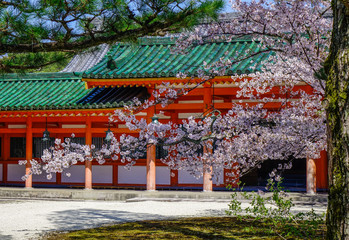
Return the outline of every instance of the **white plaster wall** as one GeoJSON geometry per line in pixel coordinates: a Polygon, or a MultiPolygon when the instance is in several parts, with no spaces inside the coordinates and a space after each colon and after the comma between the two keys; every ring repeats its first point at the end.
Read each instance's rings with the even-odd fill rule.
{"type": "Polygon", "coordinates": [[[86,128],[86,125],[84,124],[62,124],[62,128],[86,128]]]}
{"type": "Polygon", "coordinates": [[[203,178],[201,177],[198,179],[196,178],[187,171],[185,170],[179,170],[178,173],[178,183],[181,184],[202,184],[203,182],[203,178]]]}
{"type": "Polygon", "coordinates": [[[17,129],[15,128],[19,129],[18,128],[22,129],[26,128],[26,125],[24,124],[9,124],[8,127],[10,129],[17,129]]]}
{"type": "Polygon", "coordinates": [[[118,183],[123,184],[146,184],[146,167],[144,166],[134,166],[129,170],[125,169],[124,166],[118,166],[118,183]]]}
{"type": "Polygon", "coordinates": [[[170,173],[170,169],[166,168],[168,167],[159,166],[161,167],[156,167],[156,184],[169,185],[171,184],[170,173]]]}
{"type": "MultiPolygon", "coordinates": [[[[198,180],[187,171],[183,170],[179,170],[178,173],[178,183],[181,184],[203,184],[203,179],[201,176],[198,180]]],[[[224,183],[224,171],[222,168],[221,173],[221,174],[218,179],[218,182],[216,178],[213,178],[212,180],[214,185],[215,184],[219,183],[219,185],[220,185],[224,183]]]]}
{"type": "Polygon", "coordinates": [[[3,181],[3,164],[0,164],[0,181],[3,181]]]}
{"type": "Polygon", "coordinates": [[[77,183],[84,183],[85,181],[85,166],[83,165],[74,165],[76,166],[71,166],[70,168],[65,170],[62,174],[62,182],[77,183]],[[71,175],[69,178],[66,174],[66,173],[70,173],[71,175]]]}
{"type": "Polygon", "coordinates": [[[22,181],[21,177],[25,175],[25,165],[13,164],[8,164],[7,171],[8,176],[7,177],[7,181],[22,181]]]}
{"type": "Polygon", "coordinates": [[[112,183],[113,181],[113,166],[103,166],[93,165],[92,168],[92,182],[95,183],[112,183]]]}
{"type": "Polygon", "coordinates": [[[49,181],[47,178],[47,175],[49,175],[45,172],[44,172],[40,175],[33,175],[33,182],[56,182],[56,174],[54,173],[52,173],[52,177],[49,181]]]}
{"type": "Polygon", "coordinates": [[[213,179],[213,184],[220,185],[224,183],[224,171],[222,168],[220,171],[221,173],[218,179],[218,182],[215,176],[213,179]]]}

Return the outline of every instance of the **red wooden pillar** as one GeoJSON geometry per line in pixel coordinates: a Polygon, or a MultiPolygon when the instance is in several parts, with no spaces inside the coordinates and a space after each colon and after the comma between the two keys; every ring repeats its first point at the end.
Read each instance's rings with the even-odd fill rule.
{"type": "MultiPolygon", "coordinates": [[[[151,191],[155,191],[156,189],[156,167],[155,163],[156,157],[156,146],[151,144],[147,147],[146,173],[146,181],[147,179],[146,186],[146,190],[151,191]]],[[[154,106],[147,108],[147,122],[148,124],[153,120],[151,119],[155,114],[155,106],[154,106]]],[[[151,96],[149,100],[154,100],[154,98],[152,94],[153,88],[148,89],[151,95],[151,96]]]]}
{"type": "MultiPolygon", "coordinates": [[[[64,173],[64,172],[62,173],[56,173],[56,184],[61,185],[62,183],[62,176],[64,173]]],[[[57,133],[51,135],[53,136],[50,136],[55,138],[53,139],[61,139],[62,143],[64,141],[64,137],[59,136],[62,134],[55,134],[57,133]]]]}
{"type": "Polygon", "coordinates": [[[147,163],[146,167],[147,175],[147,182],[146,189],[149,191],[155,191],[156,189],[156,168],[155,161],[156,149],[155,145],[150,145],[147,149],[147,163]]]}
{"type": "Polygon", "coordinates": [[[31,166],[30,161],[32,159],[33,143],[32,122],[32,118],[30,117],[27,118],[26,127],[26,157],[27,163],[25,167],[25,174],[28,175],[29,175],[25,182],[25,187],[28,188],[32,188],[32,175],[30,174],[30,170],[31,166]]]}
{"type": "MultiPolygon", "coordinates": [[[[170,182],[171,186],[178,186],[178,170],[172,170],[171,168],[170,173],[170,182]]],[[[178,122],[178,112],[172,112],[171,115],[171,121],[176,124],[178,124],[179,120],[178,122]]]]}
{"type": "MultiPolygon", "coordinates": [[[[206,192],[211,192],[213,188],[212,185],[212,175],[211,177],[212,168],[210,167],[211,172],[208,172],[208,168],[206,164],[204,162],[203,181],[203,191],[206,192]]],[[[204,107],[203,111],[206,113],[211,106],[212,102],[213,98],[212,100],[211,84],[208,82],[207,81],[204,85],[204,107]]],[[[208,149],[204,148],[204,153],[208,151],[210,151],[210,149],[208,149]]]]}
{"type": "Polygon", "coordinates": [[[307,194],[315,194],[316,192],[316,167],[315,160],[307,157],[306,162],[306,188],[307,194]]]}
{"type": "Polygon", "coordinates": [[[316,166],[316,185],[317,189],[321,189],[323,190],[328,189],[328,168],[327,153],[324,149],[320,154],[320,158],[315,160],[316,166]]]}
{"type": "MultiPolygon", "coordinates": [[[[85,160],[85,189],[92,189],[92,161],[85,160]]],[[[86,144],[91,146],[92,142],[91,122],[91,121],[90,117],[87,117],[86,126],[86,134],[85,136],[86,142],[85,142],[86,144]]]]}
{"type": "MultiPolygon", "coordinates": [[[[4,142],[3,147],[4,145],[3,158],[5,160],[9,160],[10,156],[10,139],[9,134],[5,133],[4,136],[4,142]]],[[[7,182],[8,176],[7,172],[8,168],[8,164],[6,163],[4,163],[3,168],[3,181],[6,182],[7,182]]]]}

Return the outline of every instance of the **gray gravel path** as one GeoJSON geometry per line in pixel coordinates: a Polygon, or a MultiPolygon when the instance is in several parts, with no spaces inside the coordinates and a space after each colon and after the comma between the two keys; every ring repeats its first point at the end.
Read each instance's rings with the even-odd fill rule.
{"type": "MultiPolygon", "coordinates": [[[[0,199],[1,218],[0,219],[0,240],[15,240],[36,239],[38,235],[48,231],[55,231],[72,230],[96,227],[104,224],[117,223],[130,221],[173,218],[189,216],[224,216],[229,201],[179,201],[175,202],[163,201],[137,201],[133,202],[99,201],[71,201],[23,200],[0,199]]],[[[296,207],[294,211],[304,211],[309,210],[312,206],[302,204],[296,207]]],[[[326,204],[316,204],[315,208],[317,212],[324,212],[326,208],[326,204]]],[[[247,207],[247,202],[243,204],[247,207]]]]}
{"type": "Polygon", "coordinates": [[[157,202],[153,201],[131,202],[81,201],[43,201],[39,200],[17,201],[10,201],[0,201],[1,216],[0,221],[0,240],[29,239],[35,239],[36,234],[42,233],[46,231],[55,231],[70,230],[95,227],[103,224],[150,219],[161,219],[185,216],[204,216],[211,215],[222,216],[227,208],[227,202],[157,202]]]}

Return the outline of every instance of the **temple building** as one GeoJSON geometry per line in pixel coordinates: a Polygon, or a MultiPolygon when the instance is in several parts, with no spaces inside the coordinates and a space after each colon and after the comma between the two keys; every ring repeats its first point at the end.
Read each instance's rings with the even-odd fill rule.
{"type": "MultiPolygon", "coordinates": [[[[228,58],[234,56],[242,56],[249,52],[256,52],[261,48],[259,44],[250,40],[237,40],[230,42],[208,43],[196,46],[185,55],[171,53],[171,47],[175,44],[172,38],[141,38],[137,44],[118,43],[112,46],[103,45],[94,52],[75,57],[62,72],[53,73],[9,74],[1,76],[0,83],[1,94],[0,101],[0,186],[49,187],[64,187],[79,186],[87,188],[99,187],[122,188],[135,188],[152,190],[159,189],[195,189],[209,191],[216,189],[224,189],[229,180],[226,174],[221,179],[211,180],[209,176],[197,179],[184,170],[171,170],[159,160],[165,152],[158,148],[146,154],[128,171],[120,161],[107,160],[105,164],[99,165],[96,161],[74,165],[69,169],[70,177],[64,174],[55,174],[49,181],[45,174],[32,176],[24,182],[20,179],[29,169],[29,165],[18,165],[18,160],[39,158],[46,145],[42,141],[44,130],[49,131],[51,139],[48,144],[53,144],[55,138],[63,139],[74,133],[76,142],[84,144],[94,144],[98,147],[102,145],[106,130],[110,128],[117,137],[123,134],[138,134],[134,131],[130,131],[123,123],[109,123],[108,118],[116,109],[121,108],[135,97],[142,100],[150,97],[153,90],[164,82],[169,82],[174,88],[181,88],[189,80],[176,78],[178,71],[191,75],[191,83],[202,82],[197,76],[204,63],[210,64],[221,58],[228,58]]],[[[146,118],[149,123],[154,114],[158,115],[161,122],[171,121],[179,123],[190,115],[199,116],[212,105],[224,114],[231,108],[233,103],[241,101],[252,105],[259,103],[237,97],[238,87],[230,76],[253,72],[260,69],[270,53],[261,53],[251,59],[247,59],[235,65],[226,72],[225,76],[218,76],[201,86],[191,91],[166,107],[152,107],[136,114],[137,118],[146,118]]],[[[300,190],[306,190],[306,182],[314,191],[327,189],[327,163],[326,154],[322,152],[321,159],[297,159],[295,168],[286,174],[285,183],[288,187],[300,190]]],[[[266,177],[264,172],[257,170],[244,179],[249,186],[265,186],[266,177]]],[[[265,108],[272,111],[280,108],[282,102],[274,101],[266,104],[265,108]]],[[[312,93],[312,87],[303,84],[294,87],[312,93]]],[[[230,169],[222,169],[223,173],[229,173],[230,169]]],[[[275,162],[269,161],[266,165],[271,166],[275,162]]]]}

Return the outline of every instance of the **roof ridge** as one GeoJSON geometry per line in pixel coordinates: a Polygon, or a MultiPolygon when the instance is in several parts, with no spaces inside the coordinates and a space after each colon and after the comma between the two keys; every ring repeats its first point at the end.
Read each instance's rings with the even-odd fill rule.
{"type": "Polygon", "coordinates": [[[15,73],[1,74],[0,77],[0,81],[42,81],[63,80],[80,80],[82,75],[82,73],[78,72],[53,72],[51,73],[25,73],[21,74],[15,73]]]}
{"type": "MultiPolygon", "coordinates": [[[[175,44],[178,37],[168,36],[164,37],[158,36],[148,36],[144,37],[137,38],[137,42],[119,42],[111,46],[114,48],[119,45],[120,46],[127,46],[134,45],[138,46],[147,45],[173,45],[175,44]]],[[[242,36],[244,37],[240,37],[230,40],[223,40],[225,39],[217,40],[217,39],[205,42],[204,44],[209,44],[225,42],[227,43],[242,42],[260,42],[258,41],[253,39],[252,37],[248,36],[242,36]]]]}
{"type": "Polygon", "coordinates": [[[151,37],[143,37],[138,39],[138,44],[141,45],[155,45],[159,44],[164,45],[171,45],[175,44],[175,43],[178,38],[179,37],[161,37],[157,36],[153,37],[149,36],[151,37]]]}

